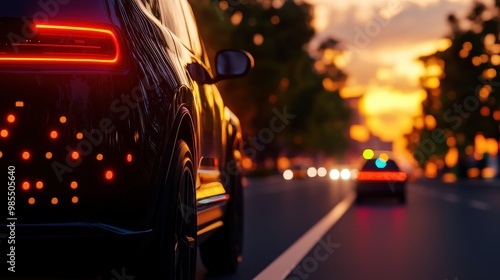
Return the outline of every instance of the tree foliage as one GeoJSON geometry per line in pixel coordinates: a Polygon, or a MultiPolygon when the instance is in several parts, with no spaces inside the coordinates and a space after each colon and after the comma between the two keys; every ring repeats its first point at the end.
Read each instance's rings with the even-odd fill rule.
{"type": "MultiPolygon", "coordinates": [[[[314,30],[312,26],[312,6],[304,2],[286,1],[279,7],[274,7],[271,1],[224,1],[190,0],[200,24],[199,28],[211,57],[215,57],[215,51],[224,48],[235,48],[248,50],[255,58],[255,66],[252,72],[241,79],[221,82],[220,86],[224,99],[228,105],[240,118],[246,137],[258,135],[261,130],[270,127],[270,120],[275,116],[273,110],[286,111],[297,116],[281,131],[272,136],[278,141],[267,144],[264,151],[266,155],[275,155],[286,150],[311,153],[324,152],[333,155],[340,154],[345,150],[348,143],[345,132],[350,118],[350,110],[337,91],[326,91],[322,84],[323,79],[330,73],[318,73],[314,67],[315,61],[304,48],[314,35],[314,30]]],[[[345,74],[331,78],[345,80],[345,74]]]]}
{"type": "Polygon", "coordinates": [[[435,126],[427,124],[421,128],[415,129],[413,136],[409,135],[410,143],[409,147],[414,151],[416,157],[422,165],[429,161],[442,160],[451,147],[457,148],[459,152],[458,170],[460,176],[465,176],[465,172],[467,157],[467,151],[471,151],[476,135],[482,135],[486,138],[492,138],[499,139],[499,123],[500,117],[499,104],[497,98],[500,88],[500,78],[496,73],[500,74],[500,43],[499,39],[500,15],[498,7],[498,0],[495,7],[488,7],[480,2],[475,2],[469,14],[466,19],[460,20],[453,15],[447,16],[451,31],[450,35],[451,45],[448,49],[420,59],[428,68],[438,66],[442,68],[442,73],[436,77],[422,77],[423,85],[427,92],[427,97],[423,103],[423,112],[426,117],[432,116],[436,122],[435,126]],[[442,129],[448,138],[455,139],[452,141],[429,141],[437,129],[442,129]],[[429,79],[439,78],[439,85],[428,84],[429,79]]]}

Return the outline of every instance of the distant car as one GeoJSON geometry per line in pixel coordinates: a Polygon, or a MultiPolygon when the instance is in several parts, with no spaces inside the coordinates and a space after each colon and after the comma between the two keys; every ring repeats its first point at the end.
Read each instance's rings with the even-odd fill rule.
{"type": "Polygon", "coordinates": [[[210,272],[221,273],[234,272],[241,260],[243,240],[243,206],[241,158],[242,135],[238,118],[225,105],[216,85],[218,81],[242,76],[253,67],[253,59],[247,52],[239,50],[220,50],[212,69],[198,32],[188,0],[131,0],[45,1],[17,0],[1,3],[0,20],[0,169],[8,174],[9,214],[6,210],[0,225],[1,255],[9,255],[9,262],[3,262],[2,271],[10,276],[50,274],[50,280],[61,274],[75,278],[100,273],[103,279],[164,279],[195,279],[198,244],[203,263],[210,272]]]}
{"type": "Polygon", "coordinates": [[[389,159],[386,161],[379,158],[375,159],[368,159],[359,171],[356,182],[357,196],[357,203],[367,196],[395,196],[402,203],[406,203],[406,188],[407,176],[406,172],[400,170],[400,169],[394,160],[389,159]]]}

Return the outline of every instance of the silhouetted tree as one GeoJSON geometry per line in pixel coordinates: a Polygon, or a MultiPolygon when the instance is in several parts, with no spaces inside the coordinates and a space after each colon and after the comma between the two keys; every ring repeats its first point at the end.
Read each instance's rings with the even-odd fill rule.
{"type": "MultiPolygon", "coordinates": [[[[276,141],[266,144],[260,155],[277,156],[278,151],[291,150],[312,153],[325,151],[329,154],[341,154],[348,142],[345,132],[349,117],[349,110],[337,91],[327,91],[322,84],[328,73],[318,73],[314,67],[315,61],[305,49],[314,34],[314,30],[311,25],[312,17],[312,6],[304,2],[287,0],[280,6],[273,5],[273,1],[221,1],[191,0],[194,11],[199,21],[200,30],[212,58],[217,50],[223,48],[236,48],[248,50],[255,57],[255,68],[249,75],[237,80],[225,81],[221,83],[222,93],[227,104],[241,118],[245,137],[259,136],[263,129],[270,128],[270,121],[277,110],[283,113],[284,107],[288,113],[298,116],[281,131],[273,136],[276,141]]],[[[334,72],[345,80],[345,73],[338,71],[334,72]]],[[[340,80],[339,76],[329,78],[340,80]]]]}
{"type": "Polygon", "coordinates": [[[436,128],[430,127],[413,130],[419,134],[418,140],[413,136],[409,136],[410,142],[409,146],[421,160],[421,164],[443,158],[451,146],[456,146],[459,152],[459,159],[457,168],[459,176],[466,176],[467,154],[468,147],[474,147],[474,140],[476,135],[481,134],[488,138],[500,139],[499,127],[500,115],[499,101],[497,97],[500,90],[500,52],[499,37],[500,15],[498,9],[500,1],[496,1],[496,6],[489,8],[480,2],[475,2],[467,18],[463,20],[467,22],[468,29],[460,29],[460,21],[453,15],[448,16],[448,21],[451,26],[451,46],[443,52],[438,52],[432,55],[419,58],[427,67],[432,64],[441,66],[444,72],[439,78],[439,87],[426,86],[425,80],[429,77],[423,77],[423,85],[427,92],[427,97],[423,103],[423,112],[425,116],[432,116],[436,121],[436,128]],[[437,129],[443,129],[447,137],[452,137],[457,141],[439,142],[433,141],[435,148],[434,152],[422,152],[430,150],[428,139],[432,139],[432,133],[437,129]],[[486,12],[493,16],[486,17],[486,12]]]}

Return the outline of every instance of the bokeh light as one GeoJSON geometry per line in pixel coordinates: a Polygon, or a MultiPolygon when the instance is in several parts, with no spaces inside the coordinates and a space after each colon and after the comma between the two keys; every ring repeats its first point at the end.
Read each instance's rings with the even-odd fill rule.
{"type": "Polygon", "coordinates": [[[283,178],[286,180],[291,180],[293,177],[293,171],[289,169],[288,169],[284,171],[283,174],[283,178]]]}
{"type": "Polygon", "coordinates": [[[313,178],[317,176],[317,172],[316,168],[312,167],[310,167],[307,169],[307,173],[308,177],[313,178]]]}
{"type": "Polygon", "coordinates": [[[365,149],[363,152],[363,158],[367,160],[372,159],[374,156],[374,151],[371,149],[365,149]]]}
{"type": "Polygon", "coordinates": [[[381,153],[379,157],[380,159],[386,162],[389,160],[389,157],[387,153],[381,153]]]}
{"type": "Polygon", "coordinates": [[[340,173],[338,169],[332,169],[330,172],[330,178],[333,180],[338,180],[340,177],[340,173]]]}
{"type": "Polygon", "coordinates": [[[340,176],[342,180],[346,180],[350,179],[351,175],[351,173],[349,169],[342,169],[340,173],[340,176]]]}
{"type": "Polygon", "coordinates": [[[387,162],[380,158],[377,158],[377,160],[375,162],[376,167],[382,169],[386,167],[387,166],[387,162]]]}
{"type": "Polygon", "coordinates": [[[326,168],[322,167],[320,167],[319,169],[318,167],[317,174],[320,177],[325,177],[327,174],[328,173],[326,168]]]}

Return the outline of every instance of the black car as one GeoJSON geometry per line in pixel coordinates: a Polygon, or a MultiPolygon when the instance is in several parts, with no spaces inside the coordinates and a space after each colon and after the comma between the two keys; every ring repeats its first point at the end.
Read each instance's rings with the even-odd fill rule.
{"type": "Polygon", "coordinates": [[[242,245],[243,205],[240,166],[242,137],[238,119],[224,104],[215,83],[223,79],[238,77],[247,73],[253,64],[252,56],[241,50],[223,50],[217,54],[214,70],[210,66],[189,3],[185,0],[43,0],[39,1],[17,0],[2,2],[0,16],[0,158],[4,190],[4,206],[0,230],[1,253],[5,258],[1,273],[10,277],[33,274],[62,275],[74,277],[106,273],[112,278],[125,273],[143,279],[194,279],[198,243],[203,261],[209,271],[223,273],[235,271],[241,259],[242,245]]]}
{"type": "Polygon", "coordinates": [[[374,158],[367,160],[359,171],[356,179],[357,199],[358,203],[368,196],[392,196],[397,198],[401,203],[405,203],[406,199],[406,193],[407,173],[401,170],[393,159],[374,158]]]}

